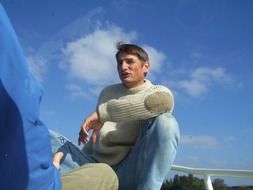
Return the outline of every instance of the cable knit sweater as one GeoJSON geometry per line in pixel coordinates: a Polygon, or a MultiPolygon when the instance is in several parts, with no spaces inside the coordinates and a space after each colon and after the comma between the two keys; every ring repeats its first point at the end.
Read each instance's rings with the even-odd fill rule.
{"type": "Polygon", "coordinates": [[[83,151],[95,158],[98,162],[102,162],[111,165],[115,165],[124,159],[135,142],[139,134],[140,129],[144,124],[147,119],[154,117],[166,112],[172,112],[174,105],[173,95],[169,89],[160,85],[153,85],[150,81],[146,80],[145,83],[137,87],[129,89],[125,88],[122,84],[117,84],[109,86],[102,90],[99,97],[97,108],[100,118],[100,119],[104,124],[98,135],[95,143],[90,142],[84,147],[83,151]]]}

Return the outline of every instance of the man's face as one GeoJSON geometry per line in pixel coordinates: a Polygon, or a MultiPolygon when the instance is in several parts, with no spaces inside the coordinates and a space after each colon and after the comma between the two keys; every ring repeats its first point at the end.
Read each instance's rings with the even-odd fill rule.
{"type": "Polygon", "coordinates": [[[149,63],[141,60],[136,56],[131,54],[121,53],[118,55],[117,62],[117,67],[119,76],[121,80],[125,87],[130,88],[136,87],[144,83],[145,73],[147,73],[149,68],[149,63]]]}

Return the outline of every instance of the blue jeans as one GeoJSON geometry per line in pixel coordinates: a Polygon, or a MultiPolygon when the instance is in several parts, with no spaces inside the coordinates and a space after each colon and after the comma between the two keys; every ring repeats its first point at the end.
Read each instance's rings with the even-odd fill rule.
{"type": "Polygon", "coordinates": [[[54,131],[50,130],[49,131],[50,136],[52,151],[53,153],[58,152],[60,151],[64,153],[64,156],[62,160],[61,161],[61,168],[60,173],[63,174],[64,174],[76,168],[78,168],[82,165],[88,163],[96,163],[96,161],[88,155],[87,155],[83,152],[75,145],[71,143],[71,141],[62,135],[54,131]]]}
{"type": "MultiPolygon", "coordinates": [[[[118,165],[114,166],[113,167],[119,179],[120,190],[127,190],[131,189],[136,190],[159,190],[175,158],[179,139],[179,128],[177,123],[175,119],[170,113],[165,113],[157,117],[149,119],[143,128],[142,128],[138,138],[134,146],[125,159],[121,161],[118,165]]],[[[83,164],[92,162],[96,162],[95,160],[86,155],[82,152],[68,144],[66,149],[71,149],[71,152],[75,154],[75,156],[71,156],[73,160],[78,160],[78,162],[83,164]]]]}

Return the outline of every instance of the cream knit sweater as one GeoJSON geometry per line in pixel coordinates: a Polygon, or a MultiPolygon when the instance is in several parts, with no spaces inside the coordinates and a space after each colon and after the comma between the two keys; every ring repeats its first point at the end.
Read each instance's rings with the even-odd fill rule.
{"type": "Polygon", "coordinates": [[[139,134],[140,129],[144,124],[147,119],[154,117],[166,112],[172,112],[174,105],[173,95],[169,89],[160,85],[153,85],[150,81],[146,80],[145,83],[137,87],[129,89],[125,88],[122,84],[111,85],[103,89],[99,97],[97,109],[101,120],[104,124],[98,135],[95,143],[90,142],[84,147],[83,151],[95,158],[98,162],[102,162],[111,165],[115,165],[124,159],[135,142],[139,134]]]}

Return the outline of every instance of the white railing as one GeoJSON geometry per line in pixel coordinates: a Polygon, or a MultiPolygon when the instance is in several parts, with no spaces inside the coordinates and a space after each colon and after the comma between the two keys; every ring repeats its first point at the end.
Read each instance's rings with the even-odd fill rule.
{"type": "Polygon", "coordinates": [[[231,177],[248,178],[252,178],[253,180],[253,170],[241,170],[223,169],[215,169],[199,168],[195,168],[182,166],[176,165],[172,165],[171,170],[176,171],[192,174],[205,176],[204,177],[204,179],[206,190],[213,190],[212,182],[211,180],[211,176],[224,176],[231,177]]]}

